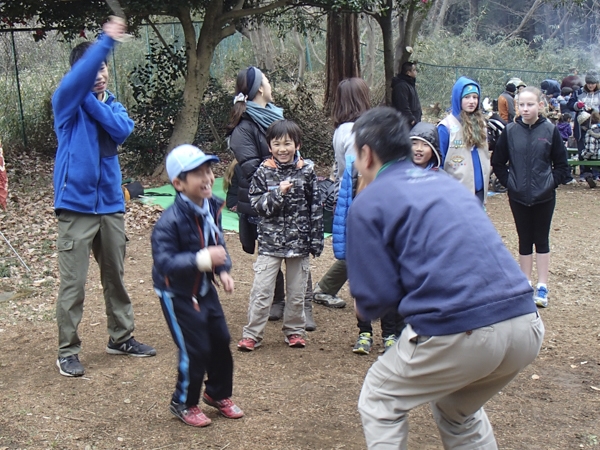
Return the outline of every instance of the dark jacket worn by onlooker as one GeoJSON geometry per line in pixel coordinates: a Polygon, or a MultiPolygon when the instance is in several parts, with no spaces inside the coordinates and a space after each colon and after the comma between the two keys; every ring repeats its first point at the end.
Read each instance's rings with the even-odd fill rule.
{"type": "Polygon", "coordinates": [[[422,111],[420,101],[416,89],[416,79],[406,74],[399,74],[392,79],[392,105],[408,120],[408,124],[412,126],[421,121],[422,111]]]}
{"type": "Polygon", "coordinates": [[[355,199],[348,214],[348,240],[346,257],[351,293],[355,299],[358,315],[370,321],[395,308],[419,336],[439,336],[466,332],[536,311],[536,307],[532,299],[532,288],[486,214],[477,198],[452,178],[435,171],[416,170],[411,161],[407,160],[387,166],[355,199]]]}
{"type": "Polygon", "coordinates": [[[248,192],[253,176],[257,169],[264,160],[270,157],[270,153],[264,130],[252,120],[248,114],[244,113],[239,123],[232,132],[230,136],[229,146],[233,152],[241,170],[242,176],[239,180],[238,195],[238,208],[236,212],[252,216],[258,215],[251,206],[248,192]]]}
{"type": "MultiPolygon", "coordinates": [[[[226,263],[222,266],[213,268],[214,272],[200,272],[197,267],[196,260],[196,253],[209,245],[225,245],[222,235],[217,237],[216,242],[214,236],[203,236],[203,218],[178,193],[172,206],[165,210],[155,226],[151,237],[152,245],[152,253],[154,262],[152,270],[153,283],[155,288],[172,292],[186,298],[190,298],[199,294],[204,274],[208,276],[210,281],[214,280],[214,275],[231,269],[231,261],[228,254],[226,263]]],[[[216,224],[222,232],[221,219],[221,211],[224,202],[213,196],[209,201],[209,208],[216,224]]]]}
{"type": "Polygon", "coordinates": [[[568,178],[569,170],[566,148],[557,128],[544,117],[539,117],[536,123],[532,125],[525,124],[520,116],[515,122],[508,124],[497,143],[492,158],[493,170],[501,184],[507,188],[509,197],[513,201],[529,206],[549,201],[554,197],[556,187],[568,178]]]}

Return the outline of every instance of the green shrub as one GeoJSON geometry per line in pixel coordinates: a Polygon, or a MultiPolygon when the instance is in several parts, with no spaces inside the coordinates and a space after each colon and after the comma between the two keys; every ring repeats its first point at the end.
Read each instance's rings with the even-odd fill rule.
{"type": "Polygon", "coordinates": [[[186,69],[185,51],[181,49],[174,54],[159,43],[150,43],[150,51],[146,57],[146,63],[135,68],[129,76],[132,95],[135,102],[130,109],[130,115],[136,124],[133,133],[124,143],[122,151],[123,167],[126,172],[134,174],[149,174],[162,162],[168,143],[173,131],[175,121],[183,101],[183,78],[182,74],[186,69]]]}

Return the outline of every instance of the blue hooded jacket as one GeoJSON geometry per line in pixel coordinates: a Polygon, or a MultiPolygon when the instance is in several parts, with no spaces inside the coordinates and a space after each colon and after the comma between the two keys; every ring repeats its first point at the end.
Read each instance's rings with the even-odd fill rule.
{"type": "MultiPolygon", "coordinates": [[[[479,95],[479,99],[481,102],[481,89],[478,83],[466,77],[460,77],[456,82],[452,90],[451,99],[451,112],[454,117],[460,121],[460,114],[462,109],[461,105],[462,101],[462,92],[465,86],[470,85],[474,85],[477,89],[479,95]]],[[[478,153],[476,151],[472,151],[472,155],[474,171],[475,191],[480,191],[484,189],[482,168],[478,153]]],[[[438,129],[440,144],[440,148],[442,155],[442,168],[444,163],[446,155],[448,151],[450,134],[446,126],[442,125],[438,125],[438,129]]],[[[480,101],[477,106],[480,107],[480,101]]]]}
{"type": "Polygon", "coordinates": [[[102,34],[95,45],[90,47],[65,76],[53,96],[52,101],[55,131],[58,139],[58,148],[55,161],[54,178],[54,206],[56,210],[63,209],[88,214],[110,214],[125,211],[124,197],[121,187],[121,172],[117,151],[118,145],[122,144],[133,130],[134,124],[127,114],[126,110],[109,92],[105,102],[99,101],[92,91],[99,69],[116,42],[108,36],[102,34]]]}

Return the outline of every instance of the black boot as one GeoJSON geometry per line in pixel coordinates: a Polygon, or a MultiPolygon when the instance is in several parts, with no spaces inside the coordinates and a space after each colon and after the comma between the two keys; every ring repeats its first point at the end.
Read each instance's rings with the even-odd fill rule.
{"type": "Polygon", "coordinates": [[[317,327],[313,317],[312,304],[313,293],[312,288],[312,278],[310,272],[309,273],[306,289],[304,302],[305,322],[305,331],[315,331],[317,327]]]}
{"type": "Polygon", "coordinates": [[[269,321],[278,321],[283,318],[285,303],[285,296],[284,279],[283,274],[280,269],[277,275],[274,296],[273,302],[270,309],[269,316],[269,321]]]}

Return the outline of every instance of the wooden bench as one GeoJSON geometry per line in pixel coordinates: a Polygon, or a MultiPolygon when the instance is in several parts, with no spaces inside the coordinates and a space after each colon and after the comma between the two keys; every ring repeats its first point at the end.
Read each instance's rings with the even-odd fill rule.
{"type": "Polygon", "coordinates": [[[600,166],[600,160],[586,160],[568,159],[568,161],[569,165],[574,166],[600,166]]]}

